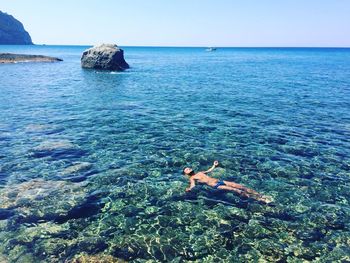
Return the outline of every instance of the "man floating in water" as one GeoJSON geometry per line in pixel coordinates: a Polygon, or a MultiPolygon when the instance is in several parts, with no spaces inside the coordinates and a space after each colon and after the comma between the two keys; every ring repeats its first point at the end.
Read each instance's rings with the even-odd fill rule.
{"type": "Polygon", "coordinates": [[[213,166],[206,171],[202,171],[197,173],[194,172],[193,169],[188,167],[184,168],[183,173],[188,176],[190,183],[190,187],[187,188],[186,191],[187,192],[191,191],[195,187],[196,181],[199,183],[205,184],[214,188],[215,189],[219,189],[224,190],[233,191],[244,197],[252,198],[265,203],[269,203],[272,202],[271,198],[267,196],[264,196],[254,190],[233,182],[225,181],[216,179],[206,175],[211,172],[219,165],[219,161],[214,161],[213,166]]]}

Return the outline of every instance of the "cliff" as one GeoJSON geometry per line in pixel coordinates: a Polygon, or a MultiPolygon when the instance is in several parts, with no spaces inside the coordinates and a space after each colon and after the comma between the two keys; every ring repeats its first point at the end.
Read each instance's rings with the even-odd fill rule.
{"type": "Polygon", "coordinates": [[[12,16],[7,14],[0,11],[0,44],[7,45],[29,45],[33,44],[30,36],[28,32],[24,30],[23,24],[12,16]]]}

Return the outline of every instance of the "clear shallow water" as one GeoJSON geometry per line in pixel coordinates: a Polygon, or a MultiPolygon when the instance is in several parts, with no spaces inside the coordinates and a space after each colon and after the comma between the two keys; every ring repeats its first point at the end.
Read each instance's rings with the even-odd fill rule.
{"type": "Polygon", "coordinates": [[[215,52],[206,52],[201,48],[124,48],[126,60],[132,68],[122,73],[98,72],[80,69],[80,56],[85,47],[57,46],[1,46],[1,52],[12,52],[51,55],[65,59],[63,63],[43,64],[24,63],[0,66],[0,243],[0,255],[11,262],[58,262],[91,256],[112,260],[117,258],[137,262],[153,261],[254,262],[258,259],[283,262],[318,261],[349,261],[350,247],[350,49],[219,49],[215,52]],[[222,165],[212,173],[214,177],[241,183],[274,198],[275,203],[270,206],[198,185],[191,193],[183,192],[188,183],[181,173],[184,166],[191,166],[198,170],[207,169],[217,158],[222,165]]]}

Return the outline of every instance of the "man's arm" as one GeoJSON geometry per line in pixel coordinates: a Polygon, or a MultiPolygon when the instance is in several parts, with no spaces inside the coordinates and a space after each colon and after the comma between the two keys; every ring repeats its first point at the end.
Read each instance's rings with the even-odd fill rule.
{"type": "Polygon", "coordinates": [[[209,169],[207,169],[209,170],[202,172],[206,174],[211,172],[219,165],[218,161],[214,161],[213,166],[209,169]]]}
{"type": "Polygon", "coordinates": [[[190,185],[187,189],[186,187],[186,192],[188,192],[192,190],[195,186],[195,180],[192,178],[190,178],[190,185]]]}

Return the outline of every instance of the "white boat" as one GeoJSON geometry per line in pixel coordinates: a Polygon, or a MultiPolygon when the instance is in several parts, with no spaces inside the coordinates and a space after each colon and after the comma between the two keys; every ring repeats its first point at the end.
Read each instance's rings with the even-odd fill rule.
{"type": "Polygon", "coordinates": [[[209,47],[205,50],[209,52],[216,51],[216,48],[212,47],[209,47]]]}

